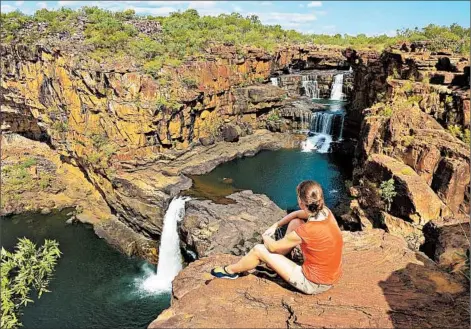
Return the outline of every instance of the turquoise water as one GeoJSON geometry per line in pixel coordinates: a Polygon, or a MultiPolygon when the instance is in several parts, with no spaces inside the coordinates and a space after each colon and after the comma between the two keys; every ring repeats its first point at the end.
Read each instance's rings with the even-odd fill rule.
{"type": "Polygon", "coordinates": [[[2,219],[1,245],[11,251],[19,238],[24,236],[41,245],[45,238],[58,240],[63,254],[57,265],[54,277],[49,286],[51,292],[43,294],[41,298],[24,308],[24,315],[20,318],[25,328],[136,328],[145,328],[166,308],[170,306],[170,296],[150,294],[141,288],[141,282],[155,271],[155,267],[141,260],[127,257],[114,249],[95,235],[91,226],[83,224],[66,225],[66,212],[46,215],[31,214],[2,219]]]}
{"type": "Polygon", "coordinates": [[[209,173],[204,175],[192,177],[195,183],[196,195],[206,196],[212,194],[222,193],[226,195],[240,189],[249,189],[256,193],[265,194],[281,208],[289,210],[297,209],[296,186],[303,180],[309,179],[318,181],[323,187],[326,203],[330,207],[334,207],[346,195],[345,184],[345,175],[340,167],[336,165],[329,154],[321,154],[313,152],[302,152],[298,150],[279,150],[277,151],[263,151],[253,157],[237,159],[219,166],[209,173]]]}

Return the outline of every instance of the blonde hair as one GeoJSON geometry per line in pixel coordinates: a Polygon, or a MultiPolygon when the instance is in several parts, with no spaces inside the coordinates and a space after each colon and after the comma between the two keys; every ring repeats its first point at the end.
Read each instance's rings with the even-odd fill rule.
{"type": "Polygon", "coordinates": [[[300,183],[297,187],[297,194],[299,198],[306,206],[309,212],[312,216],[316,217],[319,213],[323,209],[325,205],[324,196],[322,188],[320,184],[314,181],[310,180],[305,180],[300,183]]]}

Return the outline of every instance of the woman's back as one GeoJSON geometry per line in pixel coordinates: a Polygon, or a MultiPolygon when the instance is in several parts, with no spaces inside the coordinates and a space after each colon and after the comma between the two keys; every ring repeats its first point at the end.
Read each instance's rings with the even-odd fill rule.
{"type": "Polygon", "coordinates": [[[303,272],[307,279],[313,282],[321,284],[333,284],[337,282],[342,273],[342,255],[343,241],[341,232],[335,219],[330,210],[328,210],[328,215],[326,219],[322,220],[309,220],[295,231],[302,238],[301,248],[304,258],[304,263],[302,267],[303,272]]]}

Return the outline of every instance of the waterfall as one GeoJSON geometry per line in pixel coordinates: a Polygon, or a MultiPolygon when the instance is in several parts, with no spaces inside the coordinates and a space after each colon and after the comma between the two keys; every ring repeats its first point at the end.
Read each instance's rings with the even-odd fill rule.
{"type": "Polygon", "coordinates": [[[272,84],[272,85],[277,86],[279,86],[279,81],[278,77],[275,77],[270,79],[272,84]]]}
{"type": "Polygon", "coordinates": [[[320,98],[319,95],[319,91],[317,79],[317,75],[312,76],[308,75],[303,75],[302,78],[302,87],[304,88],[305,94],[309,97],[313,99],[317,99],[320,98]]]}
{"type": "Polygon", "coordinates": [[[332,87],[330,99],[333,100],[343,100],[343,82],[344,74],[339,74],[334,76],[334,81],[332,85],[332,87]]]}
{"type": "Polygon", "coordinates": [[[311,115],[310,129],[315,135],[307,138],[307,140],[302,143],[302,151],[305,152],[317,151],[319,153],[328,153],[330,150],[330,146],[334,138],[335,127],[339,127],[339,120],[340,122],[340,130],[338,140],[342,139],[344,120],[344,113],[341,111],[325,111],[321,112],[316,112],[311,115]]]}
{"type": "Polygon", "coordinates": [[[159,257],[157,269],[157,273],[146,278],[143,283],[144,290],[151,292],[170,292],[172,288],[172,282],[173,280],[182,268],[182,258],[180,250],[180,243],[177,228],[177,223],[183,219],[185,212],[185,202],[189,200],[189,198],[176,197],[172,200],[164,217],[163,226],[159,251],[159,257]]]}

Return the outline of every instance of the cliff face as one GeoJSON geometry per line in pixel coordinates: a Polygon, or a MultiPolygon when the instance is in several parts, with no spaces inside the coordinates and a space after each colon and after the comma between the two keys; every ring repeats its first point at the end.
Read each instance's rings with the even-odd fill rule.
{"type": "Polygon", "coordinates": [[[424,242],[422,229],[424,224],[433,219],[440,221],[469,213],[469,161],[470,157],[469,146],[469,63],[467,59],[450,55],[442,55],[402,53],[383,53],[380,57],[370,56],[359,60],[354,67],[355,81],[353,98],[348,123],[351,135],[358,136],[352,194],[354,200],[351,213],[344,216],[344,220],[361,222],[363,229],[370,227],[380,227],[405,237],[414,249],[424,242]],[[397,195],[392,197],[390,207],[382,196],[381,184],[392,177],[397,195]]]}
{"type": "MultiPolygon", "coordinates": [[[[2,57],[2,132],[21,134],[34,139],[46,141],[65,158],[77,164],[101,193],[114,211],[134,229],[152,237],[159,234],[163,215],[170,198],[191,185],[191,181],[182,175],[183,168],[172,170],[165,168],[167,164],[185,156],[199,143],[208,145],[220,140],[234,142],[260,128],[270,128],[267,112],[281,107],[286,101],[286,92],[270,84],[262,84],[274,72],[295,65],[307,65],[311,67],[333,67],[346,64],[346,59],[339,49],[324,50],[318,47],[287,47],[271,56],[259,50],[247,48],[244,55],[237,54],[234,47],[226,46],[209,48],[206,60],[188,61],[177,68],[165,67],[158,80],[141,72],[131,60],[118,63],[101,64],[63,53],[61,49],[4,45],[1,49],[2,57]]],[[[226,157],[230,158],[266,147],[278,147],[285,144],[258,134],[249,148],[241,147],[226,157]]],[[[273,126],[272,130],[284,131],[284,128],[273,126]]]]}

